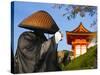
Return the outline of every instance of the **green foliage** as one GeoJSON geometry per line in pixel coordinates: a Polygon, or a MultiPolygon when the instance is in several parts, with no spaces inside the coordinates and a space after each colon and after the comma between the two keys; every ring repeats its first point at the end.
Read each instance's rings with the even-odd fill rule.
{"type": "Polygon", "coordinates": [[[78,57],[73,60],[68,64],[67,64],[61,69],[64,70],[74,70],[87,69],[93,69],[97,68],[97,48],[96,47],[98,46],[94,46],[90,48],[89,48],[87,52],[86,54],[85,52],[85,54],[78,57]]]}

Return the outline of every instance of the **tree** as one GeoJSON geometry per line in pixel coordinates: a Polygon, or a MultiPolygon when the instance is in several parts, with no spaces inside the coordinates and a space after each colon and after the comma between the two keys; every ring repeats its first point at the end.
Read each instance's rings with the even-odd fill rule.
{"type": "Polygon", "coordinates": [[[63,12],[62,16],[67,18],[68,20],[75,19],[78,14],[82,17],[82,18],[86,16],[86,14],[87,14],[92,17],[95,15],[95,17],[93,18],[95,18],[92,24],[90,24],[90,27],[92,27],[96,25],[97,23],[97,16],[96,18],[97,12],[97,7],[95,6],[90,6],[76,5],[72,5],[58,4],[54,4],[56,5],[52,5],[54,6],[51,8],[56,9],[62,10],[61,9],[65,10],[65,12],[63,12]]]}

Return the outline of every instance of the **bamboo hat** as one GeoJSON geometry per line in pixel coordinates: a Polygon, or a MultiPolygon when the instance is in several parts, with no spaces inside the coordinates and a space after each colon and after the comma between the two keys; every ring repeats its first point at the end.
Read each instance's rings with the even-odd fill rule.
{"type": "Polygon", "coordinates": [[[48,12],[41,10],[39,11],[34,13],[26,18],[20,23],[19,27],[26,28],[28,29],[41,31],[45,33],[48,33],[53,34],[59,30],[58,26],[57,25],[50,14],[48,12]]]}

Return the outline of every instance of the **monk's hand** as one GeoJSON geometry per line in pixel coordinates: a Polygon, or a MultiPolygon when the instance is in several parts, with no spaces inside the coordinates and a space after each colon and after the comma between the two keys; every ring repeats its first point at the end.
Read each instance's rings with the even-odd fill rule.
{"type": "Polygon", "coordinates": [[[62,40],[63,36],[63,34],[59,31],[58,30],[55,34],[55,42],[57,43],[62,40]]]}

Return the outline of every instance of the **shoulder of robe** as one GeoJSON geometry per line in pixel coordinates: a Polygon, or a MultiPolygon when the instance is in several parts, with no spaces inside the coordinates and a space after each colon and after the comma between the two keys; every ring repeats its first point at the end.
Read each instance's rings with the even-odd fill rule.
{"type": "Polygon", "coordinates": [[[30,31],[26,31],[22,33],[19,38],[21,39],[22,38],[29,40],[32,40],[37,37],[36,36],[34,33],[35,32],[30,31]]]}
{"type": "Polygon", "coordinates": [[[31,48],[34,43],[36,44],[37,39],[35,34],[33,33],[35,32],[27,31],[25,32],[23,32],[20,36],[18,40],[18,46],[20,49],[29,48],[30,47],[31,48]]]}

